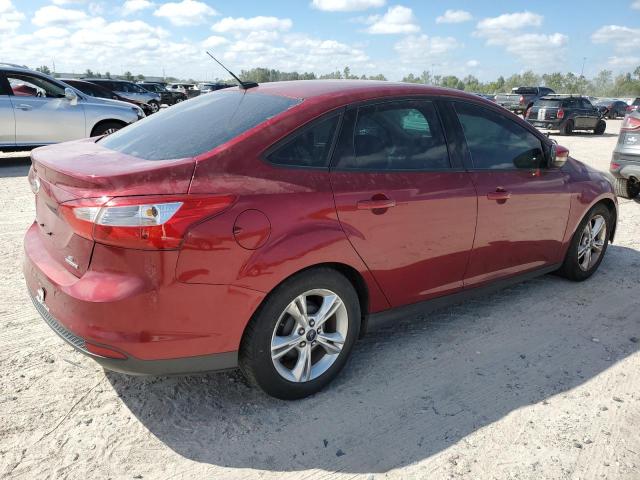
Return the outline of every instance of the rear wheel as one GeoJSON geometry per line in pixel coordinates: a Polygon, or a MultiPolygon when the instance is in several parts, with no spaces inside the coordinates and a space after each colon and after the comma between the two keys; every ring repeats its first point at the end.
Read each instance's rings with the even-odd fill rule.
{"type": "Polygon", "coordinates": [[[573,120],[567,120],[563,126],[560,131],[560,133],[567,136],[572,135],[574,129],[574,125],[573,120]]]}
{"type": "Polygon", "coordinates": [[[574,281],[583,281],[590,277],[598,268],[605,254],[608,244],[611,227],[611,214],[607,207],[602,204],[596,204],[584,217],[573,237],[562,266],[557,274],[574,281]]]}
{"type": "Polygon", "coordinates": [[[113,121],[106,121],[108,122],[103,122],[95,126],[92,131],[91,136],[95,136],[108,135],[117,131],[124,126],[122,123],[113,121]]]}
{"type": "Polygon", "coordinates": [[[322,268],[304,272],[289,279],[273,291],[248,325],[241,343],[239,355],[240,368],[248,379],[269,394],[280,399],[298,399],[316,393],[329,383],[343,368],[358,336],[360,324],[360,307],[357,294],[351,283],[342,274],[330,269],[322,268]]]}
{"type": "Polygon", "coordinates": [[[598,135],[602,135],[605,133],[606,129],[606,123],[604,120],[600,120],[594,129],[594,134],[598,135]]]}
{"type": "Polygon", "coordinates": [[[615,179],[614,188],[615,194],[620,197],[630,199],[636,198],[640,193],[640,181],[633,179],[617,178],[615,179]]]}

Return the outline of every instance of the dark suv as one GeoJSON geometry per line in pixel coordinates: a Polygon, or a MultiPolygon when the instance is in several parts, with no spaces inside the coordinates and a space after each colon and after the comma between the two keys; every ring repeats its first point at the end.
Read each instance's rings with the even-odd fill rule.
{"type": "Polygon", "coordinates": [[[84,80],[101,86],[119,95],[128,99],[146,104],[145,112],[146,114],[156,113],[160,108],[160,95],[154,92],[151,92],[132,82],[122,80],[98,78],[85,78],[84,80]]]}
{"type": "Polygon", "coordinates": [[[551,130],[556,130],[565,135],[570,135],[576,130],[587,130],[599,135],[605,134],[606,123],[598,109],[586,98],[579,96],[548,95],[536,101],[527,113],[526,120],[536,127],[551,130]]]}
{"type": "Polygon", "coordinates": [[[177,91],[171,91],[167,89],[165,84],[158,82],[141,82],[137,84],[150,92],[154,92],[160,95],[161,103],[170,106],[188,99],[187,94],[177,91]]]}

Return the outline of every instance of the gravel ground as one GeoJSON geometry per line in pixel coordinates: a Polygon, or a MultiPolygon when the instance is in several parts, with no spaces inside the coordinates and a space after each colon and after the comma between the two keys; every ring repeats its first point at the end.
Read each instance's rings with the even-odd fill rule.
{"type": "MultiPolygon", "coordinates": [[[[0,478],[88,478],[355,478],[592,479],[640,479],[640,203],[621,200],[618,234],[596,276],[580,285],[550,275],[420,318],[406,318],[394,328],[373,332],[357,345],[351,362],[332,386],[314,397],[295,402],[276,401],[247,386],[239,373],[167,378],[137,378],[106,372],[62,342],[39,318],[26,294],[21,273],[22,235],[34,217],[33,199],[26,178],[30,161],[15,154],[0,161],[0,321],[0,478]]],[[[610,121],[606,136],[579,135],[559,139],[577,158],[605,171],[621,121],[610,121]]]]}

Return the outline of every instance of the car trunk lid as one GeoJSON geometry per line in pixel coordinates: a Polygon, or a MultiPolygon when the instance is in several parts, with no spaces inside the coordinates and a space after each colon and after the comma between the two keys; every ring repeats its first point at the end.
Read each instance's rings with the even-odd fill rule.
{"type": "Polygon", "coordinates": [[[66,203],[87,199],[101,199],[104,203],[113,197],[125,196],[175,194],[187,193],[194,169],[195,161],[191,159],[160,161],[143,160],[103,148],[93,140],[83,140],[37,149],[32,152],[32,167],[29,173],[29,180],[36,197],[36,220],[43,243],[48,252],[71,273],[79,277],[85,273],[90,263],[94,242],[76,234],[62,212],[66,203]]]}

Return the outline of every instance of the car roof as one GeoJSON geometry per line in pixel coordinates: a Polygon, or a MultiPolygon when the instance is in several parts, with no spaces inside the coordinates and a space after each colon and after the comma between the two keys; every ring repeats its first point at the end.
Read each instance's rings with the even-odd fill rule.
{"type": "Polygon", "coordinates": [[[300,80],[295,81],[270,82],[245,90],[249,93],[261,93],[309,100],[316,99],[340,99],[350,101],[361,101],[383,97],[394,96],[428,95],[441,96],[451,96],[482,101],[486,101],[475,95],[458,90],[450,89],[419,84],[396,82],[365,80],[300,80]]]}

